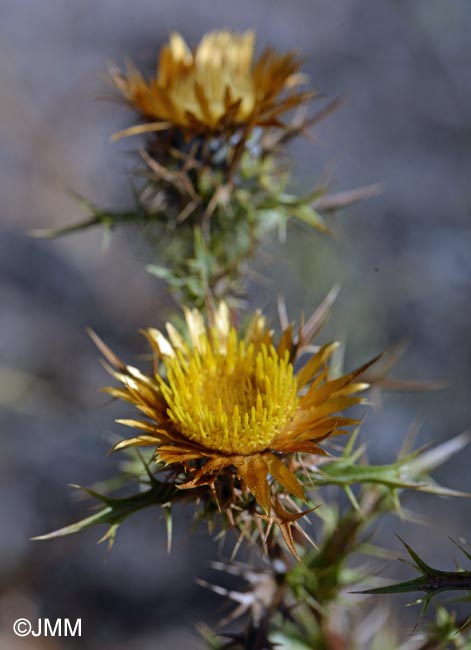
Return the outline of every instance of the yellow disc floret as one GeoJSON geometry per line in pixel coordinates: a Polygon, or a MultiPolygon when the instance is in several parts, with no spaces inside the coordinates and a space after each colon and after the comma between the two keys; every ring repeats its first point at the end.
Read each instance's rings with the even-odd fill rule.
{"type": "Polygon", "coordinates": [[[166,380],[159,378],[160,387],[168,406],[167,414],[180,434],[206,448],[228,454],[247,455],[267,449],[278,433],[284,429],[293,416],[298,404],[298,385],[287,352],[281,358],[271,344],[247,342],[238,339],[236,331],[232,328],[223,348],[220,339],[212,332],[201,334],[197,347],[182,346],[174,355],[165,358],[166,380]]]}

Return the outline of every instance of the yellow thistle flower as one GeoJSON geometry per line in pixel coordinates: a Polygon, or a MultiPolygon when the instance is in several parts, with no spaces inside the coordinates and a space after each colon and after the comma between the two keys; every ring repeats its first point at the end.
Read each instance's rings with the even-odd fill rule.
{"type": "Polygon", "coordinates": [[[172,469],[179,488],[188,490],[205,485],[214,487],[218,479],[225,476],[244,493],[250,492],[268,514],[272,508],[279,516],[280,510],[277,498],[277,483],[285,493],[304,499],[303,487],[284,459],[297,452],[320,455],[325,453],[317,444],[331,435],[346,432],[344,428],[358,421],[336,414],[362,401],[358,394],[369,386],[357,379],[373,361],[349,374],[333,379],[329,377],[328,361],[338,343],[322,345],[296,373],[293,364],[307,346],[309,336],[307,323],[295,340],[289,327],[285,329],[277,346],[263,316],[257,311],[242,338],[230,323],[229,311],[225,303],[221,303],[210,324],[206,324],[200,312],[194,309],[185,312],[190,341],[185,340],[171,324],[167,324],[168,338],[156,329],[149,329],[144,332],[158,360],[155,374],[149,375],[122,363],[98,340],[99,346],[114,368],[109,371],[123,384],[123,388],[107,387],[105,391],[136,406],[148,419],[117,420],[140,431],[139,435],[117,443],[115,450],[136,446],[156,446],[155,459],[172,469]]]}
{"type": "Polygon", "coordinates": [[[223,29],[206,34],[195,50],[191,51],[180,34],[172,32],[169,42],[161,49],[156,77],[146,80],[132,63],[128,63],[126,75],[115,69],[110,70],[110,77],[112,82],[131,106],[150,122],[119,133],[118,136],[175,127],[185,130],[190,134],[223,131],[245,125],[248,131],[255,126],[280,126],[279,117],[288,110],[305,102],[313,94],[298,90],[299,85],[306,77],[299,73],[300,62],[293,52],[281,55],[270,49],[265,50],[257,61],[253,62],[255,35],[252,30],[239,35],[223,29]]]}

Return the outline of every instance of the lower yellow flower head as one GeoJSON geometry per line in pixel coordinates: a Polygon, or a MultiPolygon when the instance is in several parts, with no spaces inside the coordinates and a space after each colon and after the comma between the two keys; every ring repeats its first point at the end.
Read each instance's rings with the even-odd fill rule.
{"type": "Polygon", "coordinates": [[[257,311],[242,338],[231,324],[228,307],[222,302],[208,326],[198,310],[186,311],[189,340],[185,340],[171,324],[167,324],[168,337],[154,329],[145,330],[145,334],[157,357],[157,373],[148,376],[133,367],[124,365],[100,343],[101,348],[116,369],[110,371],[123,384],[122,388],[109,387],[104,389],[114,396],[132,403],[146,416],[147,420],[119,420],[124,424],[139,430],[141,434],[117,444],[114,449],[147,445],[156,446],[155,459],[171,467],[179,488],[189,489],[207,485],[214,487],[219,479],[231,477],[231,485],[238,481],[238,490],[250,492],[267,513],[276,503],[277,484],[286,492],[304,498],[303,486],[284,460],[294,453],[325,454],[317,444],[330,435],[345,432],[343,427],[355,424],[356,420],[336,414],[360,402],[359,392],[369,386],[357,378],[370,364],[340,378],[330,379],[328,361],[338,344],[327,344],[319,348],[295,374],[294,363],[308,341],[301,327],[299,336],[294,340],[290,327],[284,331],[277,346],[263,316],[257,311]]]}
{"type": "Polygon", "coordinates": [[[196,49],[192,52],[180,34],[172,32],[169,42],[161,49],[156,76],[147,82],[132,64],[128,64],[127,75],[115,69],[110,71],[111,80],[129,104],[151,123],[122,133],[126,134],[177,127],[190,133],[215,132],[243,125],[254,126],[279,126],[278,118],[288,110],[305,102],[312,94],[296,89],[305,77],[299,73],[300,61],[292,52],[280,55],[269,49],[253,62],[255,35],[251,30],[239,35],[225,29],[206,34],[196,49]]]}

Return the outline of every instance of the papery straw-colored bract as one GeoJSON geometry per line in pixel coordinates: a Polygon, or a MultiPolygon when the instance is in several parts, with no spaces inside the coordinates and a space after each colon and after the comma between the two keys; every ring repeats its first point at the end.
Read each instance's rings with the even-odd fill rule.
{"type": "Polygon", "coordinates": [[[242,338],[231,324],[229,311],[225,303],[221,303],[208,326],[198,310],[185,311],[189,340],[185,340],[171,324],[167,324],[168,338],[153,328],[144,332],[156,355],[156,375],[147,375],[133,367],[124,365],[102,345],[103,350],[116,369],[110,372],[124,385],[120,388],[109,387],[104,390],[116,397],[132,403],[146,416],[147,420],[119,420],[124,424],[139,430],[141,434],[116,444],[115,450],[132,446],[156,446],[155,459],[167,465],[181,489],[191,490],[207,484],[214,490],[219,478],[253,496],[267,514],[273,509],[279,518],[278,491],[304,499],[304,488],[289,466],[290,455],[296,453],[324,455],[319,443],[330,435],[347,432],[345,427],[356,424],[357,420],[336,414],[362,401],[358,394],[369,386],[358,379],[369,364],[337,379],[330,379],[328,362],[338,343],[322,345],[296,373],[293,367],[301,348],[300,343],[306,344],[301,326],[299,337],[295,340],[289,326],[283,333],[277,346],[262,314],[257,311],[242,338]]]}
{"type": "Polygon", "coordinates": [[[128,63],[126,75],[115,69],[110,70],[111,81],[122,94],[126,101],[147,120],[147,124],[132,128],[121,134],[128,135],[139,132],[164,130],[171,127],[182,129],[189,134],[232,130],[243,125],[250,129],[256,126],[280,126],[280,115],[312,98],[312,93],[299,90],[298,86],[305,80],[305,76],[299,73],[300,61],[294,53],[279,54],[270,49],[265,50],[257,60],[253,62],[255,37],[253,30],[240,34],[224,30],[207,33],[192,52],[180,34],[172,32],[169,42],[161,49],[156,77],[146,80],[132,63],[128,63]]]}

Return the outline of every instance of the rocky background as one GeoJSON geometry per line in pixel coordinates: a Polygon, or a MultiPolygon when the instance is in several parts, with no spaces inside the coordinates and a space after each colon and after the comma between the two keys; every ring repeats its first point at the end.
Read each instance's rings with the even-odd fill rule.
{"type": "MultiPolygon", "coordinates": [[[[251,300],[266,305],[275,322],[274,296],[285,292],[291,316],[312,310],[336,280],[343,284],[335,314],[326,334],[348,339],[347,367],[360,362],[403,337],[411,343],[406,356],[394,373],[403,377],[448,380],[449,388],[434,394],[383,395],[381,406],[368,415],[364,433],[373,462],[392,461],[409,426],[417,417],[423,420],[418,442],[442,441],[466,429],[470,414],[470,209],[471,7],[468,0],[284,0],[134,0],[75,0],[3,0],[0,7],[0,303],[0,402],[1,410],[0,503],[0,644],[1,648],[110,650],[202,647],[193,626],[198,620],[215,621],[221,614],[221,601],[194,584],[194,576],[211,577],[209,563],[217,552],[204,531],[188,534],[188,513],[179,513],[177,541],[171,556],[166,556],[164,525],[157,512],[145,511],[123,526],[109,558],[104,546],[95,546],[99,530],[51,542],[30,542],[29,538],[76,520],[88,509],[67,484],[86,485],[113,475],[119,459],[105,456],[112,440],[122,432],[112,419],[130,414],[124,405],[110,404],[97,389],[108,381],[84,328],[90,324],[123,357],[131,361],[145,350],[137,328],[161,325],[172,306],[158,282],[144,271],[147,251],[126,229],[105,240],[95,231],[50,242],[28,238],[31,228],[66,225],[85,216],[68,191],[72,189],[101,205],[116,207],[131,202],[128,178],[130,140],[110,145],[110,134],[130,123],[126,110],[97,99],[108,90],[102,78],[108,61],[122,62],[127,55],[151,73],[159,47],[172,30],[180,30],[193,45],[209,28],[257,29],[259,48],[271,44],[280,50],[299,49],[314,87],[330,99],[347,93],[348,102],[314,131],[315,142],[299,141],[293,149],[300,190],[322,175],[338,190],[378,181],[385,182],[384,194],[338,215],[335,240],[293,230],[286,248],[272,241],[253,267],[265,280],[250,283],[251,300]],[[17,640],[11,633],[11,622],[20,617],[82,617],[83,639],[17,640]],[[273,268],[281,253],[286,259],[280,268],[273,268]]],[[[432,519],[432,527],[411,526],[392,518],[377,538],[403,555],[392,533],[398,532],[431,562],[452,569],[455,553],[447,535],[471,537],[469,502],[412,497],[406,504],[432,519]]],[[[454,488],[471,491],[469,449],[437,472],[436,478],[454,488]]],[[[399,608],[395,617],[401,622],[410,621],[411,611],[399,608]]],[[[394,564],[389,575],[404,576],[394,564]]]]}

